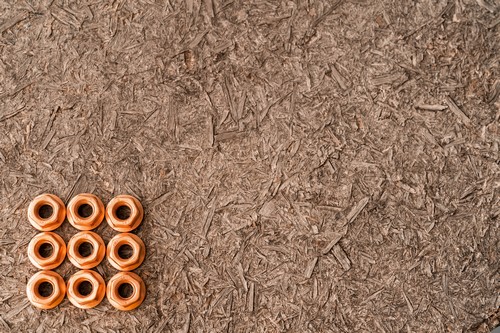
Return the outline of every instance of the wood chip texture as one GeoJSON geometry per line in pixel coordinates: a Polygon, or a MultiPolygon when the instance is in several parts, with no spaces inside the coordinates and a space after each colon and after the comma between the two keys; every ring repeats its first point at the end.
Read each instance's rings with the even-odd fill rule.
{"type": "MultiPolygon", "coordinates": [[[[329,1],[157,0],[77,1],[65,0],[0,1],[0,332],[490,332],[499,323],[500,166],[500,33],[498,0],[347,0],[329,1]],[[77,193],[93,192],[107,202],[118,193],[138,196],[145,209],[145,220],[136,232],[147,245],[147,258],[137,270],[149,289],[144,303],[132,312],[118,312],[105,300],[94,309],[82,311],[65,300],[56,310],[40,311],[32,307],[25,296],[25,284],[35,271],[26,255],[27,242],[36,234],[27,221],[26,209],[32,197],[45,192],[55,193],[66,202],[77,193]]],[[[67,261],[56,270],[66,279],[77,270],[67,261]]],[[[96,268],[108,280],[115,272],[106,261],[96,268]]],[[[115,234],[104,222],[97,230],[106,242],[115,234]]],[[[76,231],[66,222],[58,232],[67,241],[76,231]]]]}

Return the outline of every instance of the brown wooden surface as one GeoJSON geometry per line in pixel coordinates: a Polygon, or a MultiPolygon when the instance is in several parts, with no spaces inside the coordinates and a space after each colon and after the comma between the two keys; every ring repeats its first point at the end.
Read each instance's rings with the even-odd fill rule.
{"type": "MultiPolygon", "coordinates": [[[[498,323],[499,291],[499,234],[500,2],[496,0],[345,0],[341,1],[143,0],[130,1],[2,0],[0,12],[0,331],[60,332],[62,328],[75,332],[486,332],[498,323]],[[135,232],[147,245],[147,258],[137,270],[149,289],[144,303],[133,312],[118,312],[105,300],[94,309],[81,311],[66,300],[55,310],[40,311],[30,306],[24,291],[28,280],[36,271],[26,256],[27,244],[36,232],[27,221],[26,210],[32,197],[47,191],[66,201],[82,191],[96,194],[106,203],[117,194],[132,194],[141,200],[146,217],[135,232]]],[[[56,231],[67,241],[77,231],[66,222],[56,231]]],[[[105,222],[96,230],[107,243],[115,233],[105,222]]],[[[108,280],[116,271],[104,260],[96,269],[108,280]]],[[[77,270],[67,261],[56,270],[66,279],[77,270]]]]}

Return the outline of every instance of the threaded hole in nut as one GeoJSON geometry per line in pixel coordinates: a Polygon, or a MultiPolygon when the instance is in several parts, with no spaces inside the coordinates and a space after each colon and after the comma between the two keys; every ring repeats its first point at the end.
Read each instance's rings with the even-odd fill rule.
{"type": "Polygon", "coordinates": [[[52,216],[54,211],[53,207],[47,204],[45,204],[41,206],[38,211],[38,215],[43,219],[46,219],[52,216]]]}
{"type": "Polygon", "coordinates": [[[39,248],[38,250],[39,254],[42,258],[46,258],[50,257],[53,253],[54,249],[51,243],[42,243],[39,248]]]}
{"type": "Polygon", "coordinates": [[[90,295],[93,289],[92,283],[88,281],[84,280],[78,284],[77,289],[78,293],[82,296],[86,296],[90,295]]]}
{"type": "Polygon", "coordinates": [[[84,203],[78,207],[78,215],[79,215],[84,218],[86,218],[90,217],[93,213],[93,209],[91,205],[84,203]]]}
{"type": "Polygon", "coordinates": [[[127,205],[123,205],[116,208],[116,217],[119,219],[124,220],[128,219],[131,215],[131,209],[127,205]]]}
{"type": "Polygon", "coordinates": [[[52,284],[50,282],[44,281],[45,282],[41,282],[38,287],[38,293],[39,293],[41,297],[49,297],[54,292],[54,288],[52,284]]]}
{"type": "Polygon", "coordinates": [[[121,298],[126,299],[130,298],[132,296],[134,289],[132,285],[130,283],[126,282],[119,285],[118,289],[118,293],[121,298]]]}
{"type": "Polygon", "coordinates": [[[132,257],[133,253],[133,248],[128,244],[122,244],[118,249],[118,256],[122,259],[128,259],[132,257]]]}
{"type": "Polygon", "coordinates": [[[78,252],[82,257],[86,257],[90,256],[93,252],[94,248],[92,244],[88,242],[82,242],[78,247],[78,252]]]}

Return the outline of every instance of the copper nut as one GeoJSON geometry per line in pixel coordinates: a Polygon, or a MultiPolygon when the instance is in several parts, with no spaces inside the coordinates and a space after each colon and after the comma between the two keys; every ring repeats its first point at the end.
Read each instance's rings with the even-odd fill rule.
{"type": "Polygon", "coordinates": [[[123,311],[128,311],[136,308],[144,301],[146,294],[146,287],[142,279],[136,274],[132,272],[119,272],[108,281],[106,293],[108,300],[112,306],[123,311]],[[121,295],[121,286],[129,285],[132,290],[130,296],[121,295]]]}
{"type": "Polygon", "coordinates": [[[43,231],[50,231],[54,230],[60,226],[63,222],[65,218],[66,214],[66,209],[64,204],[62,200],[58,197],[52,194],[43,194],[34,198],[31,202],[28,208],[28,219],[32,226],[38,230],[43,231]],[[52,210],[52,214],[45,218],[40,215],[40,209],[44,206],[50,206],[52,210]]]}
{"type": "Polygon", "coordinates": [[[112,238],[109,242],[107,248],[107,255],[109,263],[115,268],[121,271],[130,271],[140,266],[143,261],[145,257],[146,252],[144,243],[139,237],[134,234],[130,233],[121,233],[112,238]],[[132,253],[129,258],[125,258],[121,257],[119,251],[120,247],[125,245],[129,245],[132,249],[132,253]]]}
{"type": "Polygon", "coordinates": [[[139,200],[132,196],[128,195],[118,195],[111,200],[108,204],[106,208],[106,219],[111,228],[117,231],[122,232],[129,232],[135,229],[139,226],[142,221],[144,215],[143,208],[139,200]],[[130,214],[131,215],[124,219],[122,219],[116,215],[119,208],[124,206],[130,208],[130,214]]]}
{"type": "Polygon", "coordinates": [[[81,270],[71,276],[68,281],[67,288],[67,294],[70,302],[77,307],[84,309],[92,308],[98,305],[104,298],[106,291],[105,281],[99,273],[91,270],[81,270]],[[88,294],[82,294],[80,288],[83,282],[90,282],[91,289],[88,294]]]}
{"type": "Polygon", "coordinates": [[[81,193],[72,198],[68,204],[67,209],[67,217],[69,222],[77,229],[86,231],[91,230],[96,228],[100,225],[104,218],[104,205],[100,199],[96,196],[92,194],[88,193],[81,193]],[[88,216],[81,216],[78,209],[84,205],[89,205],[92,209],[92,213],[88,216]]]}
{"type": "Polygon", "coordinates": [[[101,237],[97,234],[91,231],[81,231],[73,236],[69,241],[67,247],[68,257],[71,263],[78,268],[83,269],[89,269],[95,267],[102,261],[105,256],[106,252],[106,248],[104,242],[101,237]],[[80,246],[86,243],[90,244],[92,250],[89,255],[85,256],[80,253],[80,246]]]}
{"type": "Polygon", "coordinates": [[[52,309],[61,303],[66,293],[66,286],[62,277],[58,273],[51,271],[40,271],[33,275],[29,280],[26,289],[28,300],[36,307],[42,309],[52,309]],[[49,283],[52,288],[51,295],[45,296],[40,293],[40,287],[43,283],[49,283]]]}
{"type": "Polygon", "coordinates": [[[44,232],[36,235],[32,238],[28,246],[28,258],[35,267],[45,270],[50,270],[56,268],[63,262],[66,255],[66,246],[64,241],[58,234],[51,232],[44,232]],[[52,248],[52,252],[48,256],[44,256],[41,252],[42,245],[48,245],[52,248]]]}

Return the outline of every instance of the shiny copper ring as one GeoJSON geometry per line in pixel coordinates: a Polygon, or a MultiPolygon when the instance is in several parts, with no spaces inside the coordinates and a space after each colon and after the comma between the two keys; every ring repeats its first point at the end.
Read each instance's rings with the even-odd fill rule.
{"type": "Polygon", "coordinates": [[[95,195],[88,193],[81,193],[72,198],[68,204],[67,209],[67,217],[69,222],[78,230],[91,230],[97,228],[103,220],[104,216],[104,206],[101,200],[95,195]]]}
{"type": "Polygon", "coordinates": [[[105,281],[99,273],[91,270],[81,270],[70,277],[67,286],[67,295],[71,303],[77,307],[84,309],[92,308],[98,305],[104,297],[106,292],[106,288],[105,281]]]}
{"type": "Polygon", "coordinates": [[[28,220],[32,226],[41,231],[52,231],[59,227],[64,221],[66,214],[66,209],[64,204],[60,198],[52,194],[43,194],[34,198],[31,202],[28,208],[28,220]]]}
{"type": "Polygon", "coordinates": [[[109,202],[106,208],[106,219],[109,225],[115,230],[121,232],[129,232],[137,228],[142,221],[144,215],[143,208],[139,200],[132,196],[128,195],[118,195],[109,202]],[[123,215],[119,212],[124,211],[123,215]]]}
{"type": "Polygon", "coordinates": [[[107,255],[109,263],[115,268],[122,271],[130,271],[140,266],[144,259],[146,252],[144,243],[139,237],[131,233],[121,233],[112,238],[109,242],[107,248],[107,255]],[[127,250],[128,247],[129,253],[121,250],[127,250]]]}
{"type": "Polygon", "coordinates": [[[99,235],[91,231],[81,231],[73,236],[69,241],[67,247],[68,257],[72,264],[81,269],[89,269],[97,266],[103,259],[106,253],[106,248],[103,240],[99,235]]]}
{"type": "Polygon", "coordinates": [[[37,308],[46,309],[52,309],[61,303],[66,293],[66,286],[62,277],[54,271],[40,271],[33,275],[28,282],[26,290],[29,301],[37,308]]]}
{"type": "Polygon", "coordinates": [[[47,270],[53,269],[59,266],[63,262],[66,255],[66,246],[64,241],[58,234],[51,232],[44,232],[36,235],[32,238],[28,246],[28,257],[33,265],[40,269],[47,270]]]}
{"type": "Polygon", "coordinates": [[[135,309],[144,301],[146,294],[146,287],[142,279],[136,274],[132,272],[119,272],[110,279],[107,285],[106,295],[111,305],[120,310],[127,311],[135,309]]]}

